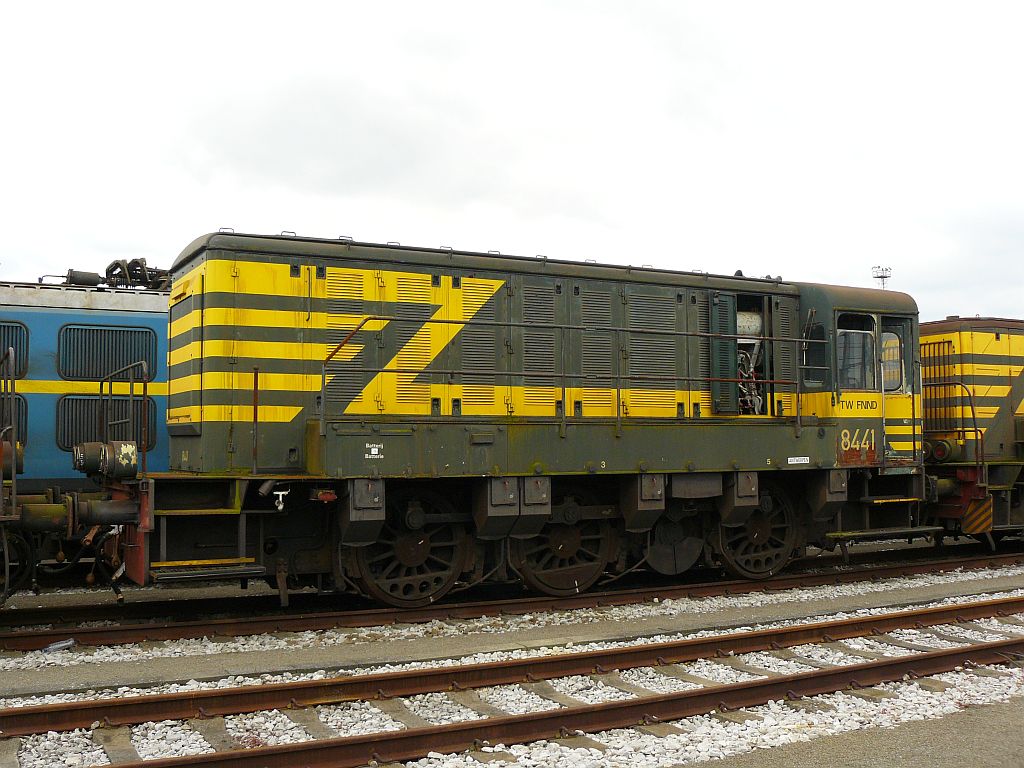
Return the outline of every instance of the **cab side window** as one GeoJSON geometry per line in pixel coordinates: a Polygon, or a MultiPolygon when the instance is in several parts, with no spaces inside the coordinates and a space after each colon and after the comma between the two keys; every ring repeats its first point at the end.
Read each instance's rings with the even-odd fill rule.
{"type": "Polygon", "coordinates": [[[902,339],[899,333],[894,330],[884,330],[881,339],[882,353],[881,362],[883,387],[885,392],[893,392],[901,390],[904,384],[903,353],[902,339]]]}
{"type": "Polygon", "coordinates": [[[877,391],[877,382],[874,331],[874,320],[871,316],[848,313],[839,314],[837,322],[837,368],[840,390],[854,390],[877,391]]]}

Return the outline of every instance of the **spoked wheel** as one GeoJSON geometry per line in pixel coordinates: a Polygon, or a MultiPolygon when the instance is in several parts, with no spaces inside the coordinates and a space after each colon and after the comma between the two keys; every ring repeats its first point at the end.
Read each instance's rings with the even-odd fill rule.
{"type": "Polygon", "coordinates": [[[724,566],[729,572],[741,578],[754,579],[764,579],[778,573],[791,559],[797,545],[798,535],[797,515],[791,499],[780,487],[766,486],[760,497],[759,505],[743,524],[735,526],[718,525],[716,548],[724,566]]]}
{"type": "Polygon", "coordinates": [[[377,542],[368,546],[352,549],[357,585],[370,598],[397,607],[419,607],[431,604],[443,596],[455,585],[465,566],[469,545],[464,527],[459,524],[444,522],[429,522],[428,517],[433,513],[454,514],[454,509],[441,497],[434,494],[423,493],[418,495],[396,494],[388,501],[388,519],[377,542]]]}
{"type": "Polygon", "coordinates": [[[565,596],[578,594],[593,585],[601,575],[613,553],[615,542],[614,528],[610,522],[603,520],[582,520],[573,525],[548,523],[537,536],[527,539],[513,539],[510,543],[510,560],[529,588],[552,596],[565,596]]]}
{"type": "Polygon", "coordinates": [[[24,584],[30,572],[32,560],[32,548],[28,540],[19,534],[8,531],[6,526],[0,526],[0,603],[17,590],[24,584]]]}

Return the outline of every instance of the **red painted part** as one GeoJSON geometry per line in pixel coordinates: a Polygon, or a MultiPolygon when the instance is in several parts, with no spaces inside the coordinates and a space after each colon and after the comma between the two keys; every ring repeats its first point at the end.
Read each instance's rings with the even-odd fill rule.
{"type": "Polygon", "coordinates": [[[152,497],[149,493],[139,494],[139,526],[126,526],[124,537],[125,544],[123,557],[126,569],[125,576],[134,583],[144,585],[148,582],[149,568],[149,531],[153,530],[153,516],[150,501],[152,497]]]}
{"type": "Polygon", "coordinates": [[[125,576],[134,583],[140,585],[145,585],[148,577],[148,534],[142,531],[138,526],[125,526],[123,558],[125,565],[125,576]]]}

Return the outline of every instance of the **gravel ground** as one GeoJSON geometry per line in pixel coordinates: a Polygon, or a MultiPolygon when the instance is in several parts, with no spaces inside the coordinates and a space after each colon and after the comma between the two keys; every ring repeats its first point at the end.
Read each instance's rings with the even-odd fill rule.
{"type": "MultiPolygon", "coordinates": [[[[628,729],[593,735],[608,751],[576,750],[552,742],[508,747],[522,766],[666,766],[718,757],[737,761],[745,752],[766,755],[824,736],[833,741],[847,734],[942,717],[970,706],[1024,696],[1024,673],[1016,669],[1010,677],[984,677],[963,671],[950,674],[951,689],[937,693],[908,682],[884,687],[895,695],[877,702],[841,693],[816,699],[830,709],[809,711],[776,704],[750,710],[764,719],[732,724],[713,717],[690,718],[681,723],[687,733],[662,739],[628,729]]],[[[143,670],[149,660],[236,654],[250,650],[281,664],[281,651],[315,647],[361,646],[386,648],[390,658],[402,658],[393,641],[491,635],[514,638],[539,627],[564,628],[567,636],[579,638],[573,629],[601,621],[628,630],[658,617],[680,618],[695,613],[716,620],[716,611],[733,612],[777,605],[795,615],[805,603],[827,600],[835,606],[849,605],[857,596],[844,594],[844,586],[757,595],[744,595],[703,600],[672,600],[645,606],[558,612],[424,625],[367,628],[350,633],[343,631],[259,636],[223,641],[200,640],[48,654],[53,659],[12,669],[87,668],[105,659],[105,670],[123,670],[134,661],[143,670]]],[[[0,706],[266,683],[334,676],[337,667],[308,672],[225,676],[215,680],[175,682],[148,688],[130,685],[91,691],[0,700],[0,706]]],[[[21,767],[105,764],[105,755],[87,730],[65,734],[48,734],[23,740],[19,755],[21,767]]],[[[623,641],[567,641],[472,654],[459,658],[346,668],[353,673],[495,661],[553,653],[615,647],[623,641]]],[[[210,749],[202,736],[183,723],[166,722],[132,727],[132,744],[147,759],[210,749]]],[[[247,746],[308,739],[310,734],[282,713],[274,711],[225,719],[231,735],[247,746]]],[[[342,735],[399,729],[402,725],[368,703],[317,707],[321,721],[342,735]]],[[[441,693],[406,699],[410,711],[432,722],[453,722],[481,717],[441,693]]],[[[559,706],[518,685],[478,691],[484,701],[512,714],[559,706]]],[[[557,690],[585,701],[606,701],[632,695],[584,676],[551,681],[557,690]]],[[[1024,634],[1024,628],[989,620],[972,622],[985,631],[954,625],[941,628],[945,635],[965,640],[1003,639],[1008,631],[1024,634]]],[[[657,692],[669,692],[693,686],[649,668],[622,672],[623,681],[657,692]]],[[[689,664],[689,673],[723,683],[753,677],[724,663],[707,660],[689,664]]],[[[849,610],[825,616],[754,623],[725,631],[747,631],[773,626],[890,612],[891,608],[849,610]]],[[[806,670],[801,664],[764,654],[747,654],[736,659],[750,666],[783,673],[806,670]]],[[[862,663],[865,658],[817,645],[792,649],[799,655],[829,663],[862,663]]],[[[706,629],[696,632],[666,632],[624,642],[630,644],[721,634],[722,629],[706,629]]],[[[858,640],[862,649],[896,656],[912,652],[872,638],[858,640]]],[[[464,756],[439,756],[409,765],[437,766],[474,765],[464,756]]],[[[923,631],[916,634],[892,634],[899,639],[935,648],[940,640],[923,631]]],[[[861,591],[881,596],[880,584],[860,584],[861,591]]],[[[973,599],[962,594],[933,604],[953,604],[973,599]]],[[[973,752],[960,748],[961,765],[967,765],[973,752]]],[[[913,579],[888,580],[903,591],[913,579]]],[[[9,662],[31,654],[0,658],[0,670],[9,662]]],[[[1022,595],[1019,588],[986,597],[1022,595]]],[[[447,641],[449,654],[459,644],[447,641]]]]}
{"type": "Polygon", "coordinates": [[[224,717],[226,730],[241,747],[250,748],[308,741],[312,738],[302,727],[277,710],[264,711],[224,717]]]}
{"type": "Polygon", "coordinates": [[[431,692],[402,699],[404,704],[411,712],[428,721],[439,725],[481,719],[483,716],[451,700],[446,694],[438,692],[431,692]]]}
{"type": "Polygon", "coordinates": [[[203,737],[183,721],[167,720],[140,724],[131,728],[131,743],[142,759],[154,759],[212,753],[213,749],[203,737]]]}
{"type": "Polygon", "coordinates": [[[481,689],[477,690],[478,695],[487,703],[512,715],[528,714],[534,712],[547,711],[560,708],[561,705],[525,689],[518,685],[508,685],[481,689]]]}
{"type": "Polygon", "coordinates": [[[732,683],[748,681],[758,679],[758,676],[729,666],[704,659],[700,659],[688,663],[677,665],[689,674],[719,683],[732,683]]]}
{"type": "Polygon", "coordinates": [[[73,731],[60,733],[52,732],[28,737],[23,739],[18,755],[21,768],[54,768],[60,766],[67,766],[73,768],[80,766],[107,765],[109,760],[101,747],[92,740],[90,731],[78,729],[73,731]]]}
{"type": "Polygon", "coordinates": [[[406,727],[367,702],[351,702],[337,705],[325,705],[316,708],[319,719],[341,736],[351,736],[379,732],[401,730],[406,727]]]}
{"type": "MultiPolygon", "coordinates": [[[[809,671],[813,671],[814,667],[794,660],[779,658],[764,652],[756,652],[736,656],[737,659],[746,665],[785,675],[804,673],[809,671]]],[[[799,652],[799,647],[793,651],[799,652]]]]}
{"type": "Polygon", "coordinates": [[[793,648],[800,656],[829,665],[840,666],[852,665],[862,663],[866,660],[862,657],[850,654],[846,654],[818,644],[808,644],[799,646],[799,650],[793,648]]]}
{"type": "Polygon", "coordinates": [[[565,611],[542,612],[520,616],[484,617],[453,622],[436,621],[412,625],[393,625],[340,630],[254,635],[228,639],[193,638],[150,644],[135,644],[55,651],[32,651],[0,659],[0,671],[139,661],[160,658],[175,658],[250,651],[293,651],[303,648],[327,648],[339,645],[386,642],[425,637],[462,637],[475,634],[510,633],[547,626],[572,626],[604,621],[626,624],[649,618],[712,613],[751,606],[779,605],[824,600],[834,601],[845,596],[883,593],[888,591],[1002,577],[1024,577],[1024,565],[1001,568],[931,574],[851,584],[695,599],[674,599],[645,604],[565,611]]]}
{"type": "MultiPolygon", "coordinates": [[[[711,715],[687,718],[675,724],[685,731],[661,738],[629,728],[592,734],[592,738],[604,746],[606,750],[574,748],[546,740],[525,745],[495,746],[517,757],[514,763],[499,759],[488,763],[494,768],[512,764],[534,768],[659,768],[725,758],[757,751],[759,758],[776,748],[856,731],[893,728],[909,722],[938,719],[975,705],[1002,702],[1024,695],[1024,670],[1014,669],[1003,677],[985,677],[966,670],[941,676],[952,686],[944,692],[931,692],[912,682],[880,685],[893,696],[876,700],[840,693],[811,698],[821,709],[794,708],[778,701],[746,711],[754,717],[741,723],[722,721],[711,715]]],[[[411,768],[447,768],[474,765],[465,755],[435,755],[406,764],[411,768]]],[[[822,764],[820,748],[815,761],[773,763],[777,765],[822,764]]],[[[872,766],[889,763],[887,758],[880,763],[880,751],[874,751],[872,766]]],[[[962,752],[957,765],[975,765],[963,761],[962,752]]],[[[837,764],[832,757],[823,762],[837,764]]]]}
{"type": "Polygon", "coordinates": [[[884,656],[893,657],[909,655],[915,653],[915,651],[897,646],[872,638],[857,637],[840,640],[839,642],[852,650],[880,654],[884,656]]]}
{"type": "Polygon", "coordinates": [[[571,697],[587,704],[598,704],[606,702],[634,698],[633,694],[610,686],[586,676],[574,675],[549,680],[551,686],[560,693],[571,697]]]}
{"type": "Polygon", "coordinates": [[[699,684],[662,674],[654,668],[645,667],[620,671],[620,676],[627,683],[638,686],[659,694],[673,693],[701,688],[699,684]]]}

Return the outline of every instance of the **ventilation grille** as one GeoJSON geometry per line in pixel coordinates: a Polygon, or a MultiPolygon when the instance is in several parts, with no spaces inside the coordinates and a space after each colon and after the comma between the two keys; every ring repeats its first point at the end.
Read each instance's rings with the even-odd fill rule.
{"type": "Polygon", "coordinates": [[[584,390],[582,397],[584,408],[610,409],[615,401],[612,376],[614,347],[612,330],[602,330],[611,326],[612,316],[611,306],[612,298],[610,294],[584,290],[581,294],[582,315],[583,323],[586,328],[581,334],[581,368],[584,379],[582,383],[584,390]]]}
{"type": "Polygon", "coordinates": [[[15,378],[23,378],[27,372],[28,362],[28,332],[26,327],[19,323],[9,322],[1,322],[0,327],[0,358],[10,348],[14,348],[15,356],[15,378]]]}
{"type": "MultiPolygon", "coordinates": [[[[779,299],[774,315],[775,326],[773,334],[776,338],[785,339],[794,339],[794,341],[775,341],[775,374],[774,378],[788,382],[795,381],[797,374],[797,361],[798,357],[796,336],[797,314],[796,303],[789,299],[779,299]]],[[[791,394],[795,389],[795,385],[786,383],[775,386],[777,391],[791,394]]]]}
{"type": "Polygon", "coordinates": [[[738,387],[735,381],[738,375],[737,350],[737,340],[731,337],[736,334],[736,296],[719,292],[712,302],[710,315],[712,334],[723,334],[711,339],[712,404],[716,413],[729,414],[738,413],[738,387]]]}
{"type": "Polygon", "coordinates": [[[395,393],[397,402],[405,404],[420,404],[429,403],[431,392],[429,384],[419,372],[424,370],[432,360],[432,341],[436,334],[442,334],[446,331],[441,325],[425,322],[432,313],[431,301],[431,279],[429,275],[417,275],[408,277],[399,276],[396,281],[396,291],[398,302],[395,315],[402,320],[398,331],[403,335],[412,334],[408,341],[403,344],[395,357],[395,367],[405,371],[395,374],[395,393]]]}
{"type": "Polygon", "coordinates": [[[634,295],[629,297],[628,310],[628,321],[631,332],[629,342],[629,375],[641,377],[630,382],[632,386],[650,388],[674,388],[674,383],[646,380],[642,377],[664,377],[673,375],[675,367],[675,337],[671,334],[675,331],[676,303],[673,297],[646,295],[634,295]]]}
{"type": "MultiPolygon", "coordinates": [[[[97,396],[66,395],[60,398],[57,405],[57,446],[64,451],[71,451],[74,444],[101,440],[103,436],[101,420],[101,399],[97,396]]],[[[125,397],[115,397],[107,400],[108,412],[102,420],[108,422],[125,420],[125,423],[112,426],[107,437],[112,440],[132,440],[141,446],[142,435],[143,399],[139,398],[133,399],[134,435],[130,432],[129,417],[129,399],[125,397]]],[[[157,428],[155,401],[147,397],[146,402],[148,414],[148,438],[146,450],[150,452],[155,446],[157,428]]]]}
{"type": "Polygon", "coordinates": [[[957,361],[952,340],[921,343],[922,373],[923,388],[922,397],[925,429],[929,431],[951,431],[961,428],[963,419],[958,417],[964,413],[965,398],[961,397],[962,391],[959,385],[960,378],[957,374],[957,361]]]}
{"type": "Polygon", "coordinates": [[[326,333],[328,353],[335,353],[326,367],[327,383],[325,394],[327,403],[343,408],[352,403],[360,404],[364,403],[364,392],[374,374],[366,370],[377,365],[377,348],[374,332],[363,328],[356,331],[365,313],[375,311],[364,304],[364,282],[362,274],[345,272],[333,269],[328,271],[326,285],[327,304],[326,333]],[[337,348],[344,341],[346,346],[337,348]]]}
{"type": "Polygon", "coordinates": [[[456,336],[461,357],[463,406],[490,407],[495,403],[497,333],[495,303],[490,300],[493,291],[490,285],[467,278],[463,283],[463,303],[469,307],[481,306],[477,312],[456,336]]]}
{"type": "MultiPolygon", "coordinates": [[[[17,441],[23,445],[27,444],[28,440],[27,418],[28,414],[28,406],[23,396],[17,394],[14,399],[14,405],[17,418],[17,441]]],[[[7,404],[7,400],[0,403],[0,428],[5,428],[10,425],[12,421],[7,404]]],[[[6,434],[4,439],[10,439],[6,434]]]]}
{"type": "MultiPolygon", "coordinates": [[[[146,361],[150,381],[154,378],[157,368],[157,336],[150,328],[108,327],[80,325],[69,325],[61,328],[58,337],[58,374],[65,379],[98,381],[105,378],[115,371],[141,361],[146,361]]],[[[115,377],[115,381],[127,381],[132,371],[126,371],[115,377]]],[[[135,371],[137,381],[140,373],[135,371]]]]}
{"type": "Polygon", "coordinates": [[[556,399],[556,389],[561,392],[561,383],[554,375],[556,371],[556,331],[553,327],[556,321],[554,286],[523,286],[523,318],[526,325],[539,327],[528,327],[523,329],[523,367],[526,374],[524,378],[524,401],[528,406],[553,407],[556,399]]]}

